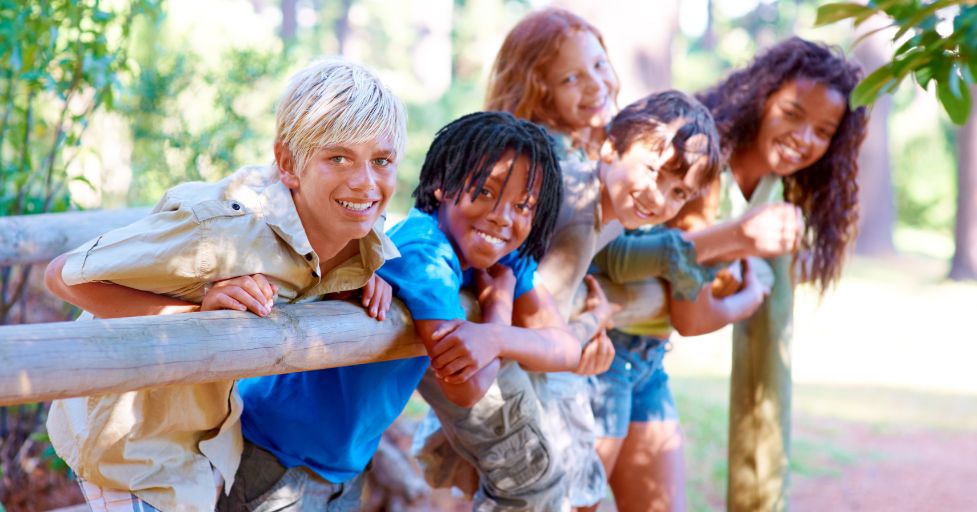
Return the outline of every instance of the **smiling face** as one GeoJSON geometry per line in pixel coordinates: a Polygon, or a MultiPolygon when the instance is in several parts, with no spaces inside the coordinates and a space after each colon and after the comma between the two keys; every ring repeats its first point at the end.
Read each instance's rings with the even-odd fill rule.
{"type": "Polygon", "coordinates": [[[565,129],[574,130],[586,128],[601,128],[609,122],[614,113],[614,103],[619,86],[616,76],[609,63],[604,49],[594,34],[586,30],[576,30],[567,35],[560,47],[557,55],[544,72],[544,81],[550,96],[557,120],[565,129]]]}
{"type": "Polygon", "coordinates": [[[529,160],[524,156],[517,157],[508,182],[504,190],[502,186],[514,157],[513,153],[508,153],[495,164],[481,192],[472,200],[470,190],[459,192],[460,198],[456,204],[456,196],[440,198],[440,191],[436,192],[441,204],[438,210],[439,226],[452,242],[463,269],[471,268],[486,269],[504,256],[520,247],[531,231],[536,200],[539,193],[541,180],[537,178],[530,192],[528,180],[529,160]]]}
{"type": "Polygon", "coordinates": [[[626,229],[634,229],[641,226],[662,223],[674,217],[682,206],[698,192],[697,176],[706,164],[704,157],[699,157],[681,178],[678,171],[684,163],[670,143],[660,150],[646,140],[640,139],[633,142],[630,148],[622,154],[618,154],[610,141],[606,141],[601,151],[600,177],[603,184],[601,203],[604,223],[617,219],[626,229]]]}
{"type": "Polygon", "coordinates": [[[766,167],[765,171],[774,173],[780,176],[788,176],[817,162],[826,152],[845,114],[847,100],[844,95],[821,82],[806,79],[789,80],[767,98],[755,144],[750,148],[755,154],[755,160],[766,167]]]}
{"type": "Polygon", "coordinates": [[[294,159],[282,143],[276,144],[275,151],[281,174],[281,181],[291,190],[296,209],[306,231],[313,238],[339,244],[364,237],[371,230],[394,192],[396,184],[396,157],[393,143],[388,136],[360,144],[344,143],[317,148],[305,160],[302,169],[294,170],[294,159]]]}

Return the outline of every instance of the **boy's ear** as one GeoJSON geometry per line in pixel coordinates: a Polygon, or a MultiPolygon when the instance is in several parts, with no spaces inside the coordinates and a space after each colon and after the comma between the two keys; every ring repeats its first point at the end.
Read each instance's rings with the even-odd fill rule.
{"type": "Polygon", "coordinates": [[[436,189],[435,189],[433,193],[435,198],[440,202],[443,202],[443,193],[442,189],[438,188],[436,189]]]}
{"type": "Polygon", "coordinates": [[[274,144],[274,151],[276,164],[279,170],[281,182],[289,189],[296,189],[299,185],[299,181],[295,167],[295,161],[290,150],[284,142],[279,141],[274,144]]]}
{"type": "Polygon", "coordinates": [[[618,157],[617,152],[612,141],[608,137],[602,144],[600,150],[600,158],[603,162],[607,163],[611,163],[618,157]]]}

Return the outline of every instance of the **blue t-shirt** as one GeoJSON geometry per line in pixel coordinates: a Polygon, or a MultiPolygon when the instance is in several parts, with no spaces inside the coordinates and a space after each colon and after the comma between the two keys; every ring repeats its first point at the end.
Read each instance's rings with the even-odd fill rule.
{"type": "MultiPolygon", "coordinates": [[[[238,388],[245,403],[241,426],[246,439],[272,453],[285,467],[306,466],[330,482],[345,482],[363,471],[377,449],[382,432],[399,416],[429,364],[427,356],[406,359],[240,380],[238,388]]],[[[403,301],[416,320],[448,320],[466,318],[459,300],[459,290],[472,284],[472,272],[462,272],[459,261],[447,237],[439,230],[435,216],[412,209],[407,218],[389,231],[388,235],[398,247],[401,257],[387,261],[377,273],[391,285],[396,296],[403,301]]],[[[511,267],[516,278],[516,298],[533,288],[536,263],[532,258],[518,256],[514,251],[499,261],[511,267]]]]}

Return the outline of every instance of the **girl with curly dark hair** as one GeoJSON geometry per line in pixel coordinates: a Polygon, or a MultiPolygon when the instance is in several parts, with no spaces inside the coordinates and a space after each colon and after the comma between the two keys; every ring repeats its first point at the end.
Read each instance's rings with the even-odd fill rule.
{"type": "MultiPolygon", "coordinates": [[[[684,335],[702,334],[747,317],[759,306],[762,314],[753,314],[751,329],[768,333],[766,337],[748,336],[742,323],[734,328],[734,358],[731,415],[731,432],[740,424],[782,420],[790,409],[779,404],[789,393],[789,327],[792,313],[793,275],[815,283],[822,293],[838,279],[848,246],[854,239],[857,222],[857,155],[866,132],[867,114],[864,108],[852,109],[847,102],[861,75],[860,69],[830,47],[795,37],[777,44],[697,97],[714,115],[728,169],[707,194],[689,204],[672,225],[688,231],[680,235],[695,246],[694,258],[699,264],[735,261],[748,257],[770,258],[772,269],[756,258],[740,267],[743,275],[736,279],[723,272],[713,285],[689,296],[710,273],[686,258],[674,258],[663,280],[672,293],[666,315],[609,332],[618,353],[610,370],[599,376],[593,404],[602,435],[597,445],[620,511],[643,510],[654,504],[670,511],[685,508],[683,443],[677,415],[662,362],[667,339],[673,329],[684,335]],[[766,301],[728,316],[715,299],[741,287],[739,280],[750,283],[763,280],[770,294],[766,301]],[[733,219],[713,223],[714,218],[733,219]]],[[[679,236],[674,229],[632,234],[614,241],[594,262],[614,281],[624,282],[645,279],[644,268],[630,256],[662,236],[679,236]]],[[[754,450],[731,434],[730,468],[757,463],[754,450]]],[[[756,435],[756,443],[787,443],[777,427],[756,435]]],[[[766,476],[756,466],[757,479],[766,476]]]]}

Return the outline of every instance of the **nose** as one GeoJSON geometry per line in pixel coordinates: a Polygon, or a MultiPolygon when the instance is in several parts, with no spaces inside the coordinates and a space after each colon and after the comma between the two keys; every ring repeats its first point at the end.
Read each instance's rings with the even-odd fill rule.
{"type": "Polygon", "coordinates": [[[354,191],[371,191],[377,188],[377,178],[369,162],[365,162],[358,166],[353,173],[351,173],[347,181],[348,187],[354,191]]]}
{"type": "Polygon", "coordinates": [[[805,145],[810,145],[813,141],[815,136],[814,131],[814,126],[807,124],[801,126],[795,131],[794,135],[797,143],[805,145]]]}
{"type": "Polygon", "coordinates": [[[487,220],[498,227],[509,227],[512,223],[513,206],[506,201],[502,201],[491,210],[486,217],[487,220]]]}
{"type": "Polygon", "coordinates": [[[607,88],[601,76],[594,70],[591,70],[587,73],[584,85],[584,89],[588,94],[595,95],[601,95],[605,93],[607,88]]]}

